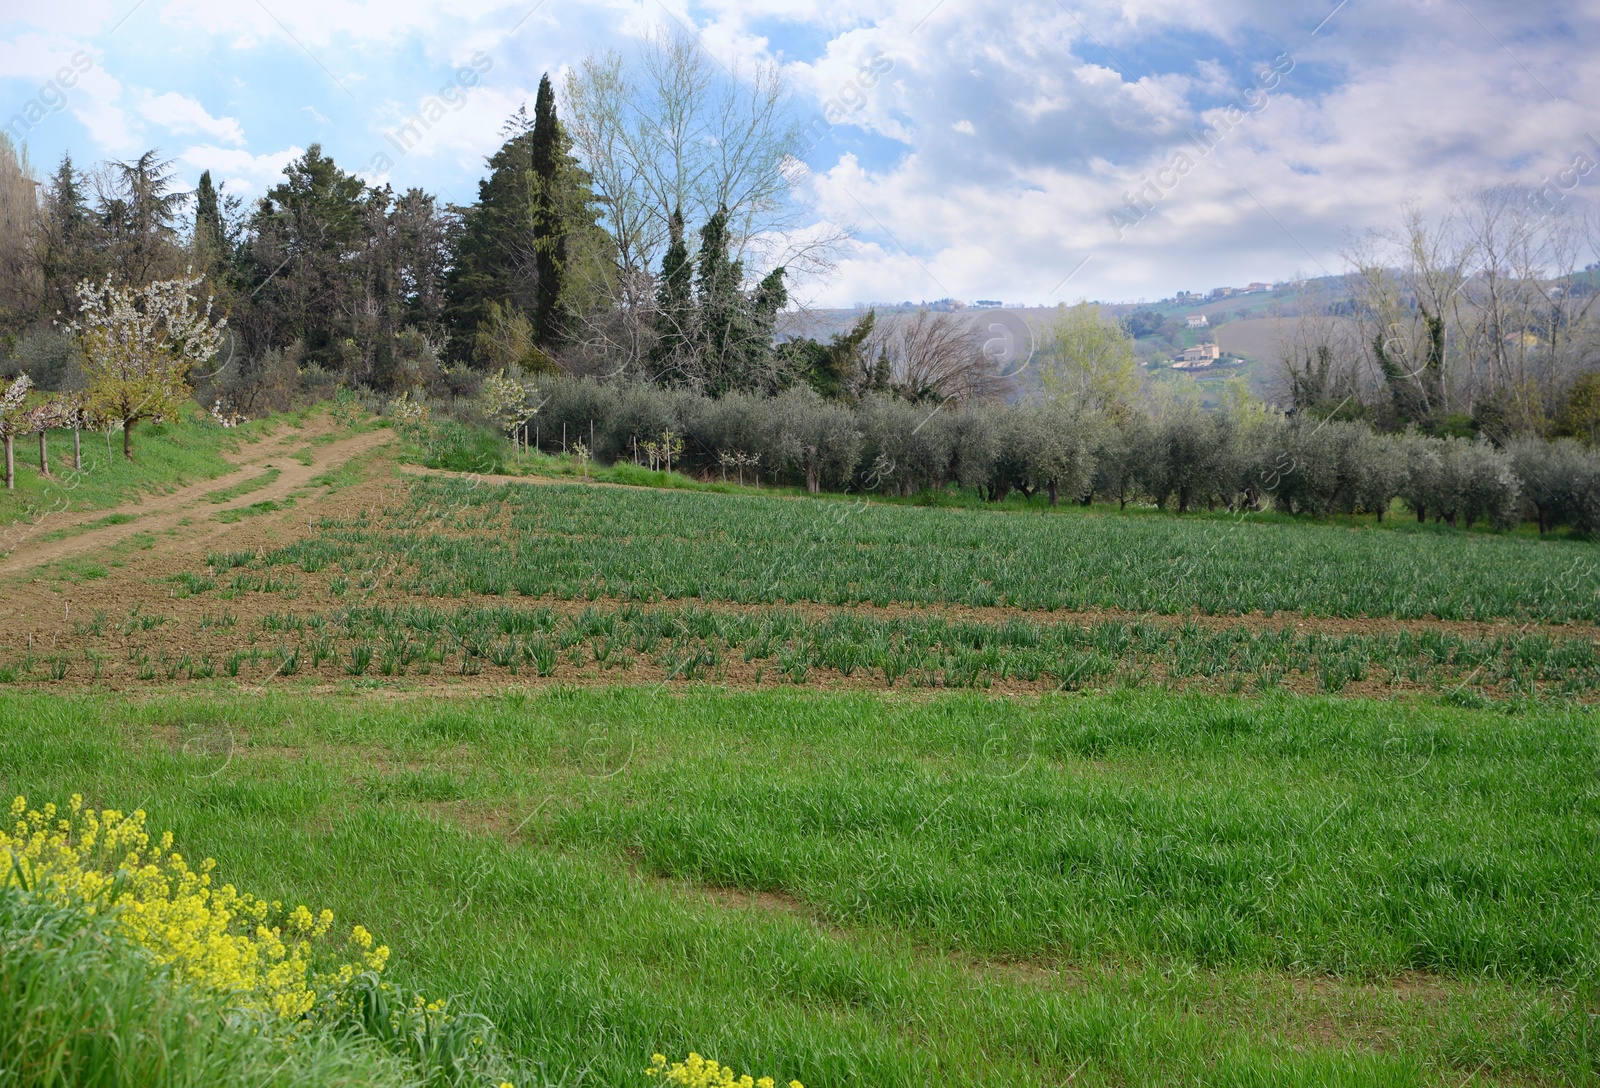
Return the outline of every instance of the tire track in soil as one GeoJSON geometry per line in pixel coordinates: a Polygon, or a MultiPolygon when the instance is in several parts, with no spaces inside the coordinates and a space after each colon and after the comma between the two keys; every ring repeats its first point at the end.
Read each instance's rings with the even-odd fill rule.
{"type": "Polygon", "coordinates": [[[46,564],[102,550],[138,534],[186,528],[188,539],[210,539],[224,534],[232,526],[213,520],[213,514],[247,507],[268,500],[280,500],[321,474],[394,440],[392,431],[378,430],[312,447],[313,460],[309,466],[290,456],[290,447],[302,446],[317,436],[315,431],[293,431],[286,435],[274,435],[245,449],[245,456],[229,474],[186,486],[166,495],[147,496],[111,508],[49,517],[48,523],[0,558],[0,577],[20,574],[46,564]],[[225,503],[213,504],[205,496],[256,478],[270,466],[280,472],[274,481],[225,503]],[[93,529],[60,539],[48,540],[44,536],[119,514],[134,514],[134,521],[93,529]],[[205,516],[182,528],[178,523],[196,512],[205,516]]]}

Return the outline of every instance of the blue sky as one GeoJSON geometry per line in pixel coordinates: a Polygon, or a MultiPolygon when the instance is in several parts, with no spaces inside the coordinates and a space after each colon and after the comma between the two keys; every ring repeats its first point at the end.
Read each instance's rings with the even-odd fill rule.
{"type": "MultiPolygon", "coordinates": [[[[0,16],[0,119],[21,117],[29,154],[42,174],[69,148],[80,167],[160,146],[190,185],[205,168],[246,199],[260,195],[308,144],[319,141],[347,170],[469,201],[506,116],[531,97],[541,72],[559,73],[595,50],[626,50],[655,24],[688,26],[730,67],[768,60],[782,66],[801,116],[846,102],[844,118],[806,157],[811,172],[795,194],[812,221],[848,228],[854,237],[831,274],[800,285],[800,295],[819,305],[950,296],[1038,304],[1089,298],[1129,300],[1342,269],[1341,252],[1364,230],[1391,227],[1408,201],[1443,215],[1453,199],[1485,184],[1539,183],[1586,155],[1600,161],[1599,4],[1422,0],[1285,3],[1268,0],[1028,0],[1004,6],[967,0],[637,2],[354,0],[74,0],[28,6],[9,0],[0,16]],[[403,156],[385,137],[445,87],[462,88],[453,107],[403,156]],[[1248,92],[1253,105],[1205,155],[1190,140],[1248,92]],[[1138,217],[1127,214],[1126,195],[1148,194],[1138,217]],[[869,63],[884,73],[875,81],[857,75],[869,63]]],[[[1597,170],[1569,200],[1600,184],[1597,170]]]]}

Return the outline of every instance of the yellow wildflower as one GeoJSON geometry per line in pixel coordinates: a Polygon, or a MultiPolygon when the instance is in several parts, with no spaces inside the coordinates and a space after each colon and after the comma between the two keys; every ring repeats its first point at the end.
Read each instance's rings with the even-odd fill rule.
{"type": "Polygon", "coordinates": [[[285,915],[281,903],[262,901],[227,884],[212,889],[213,858],[191,869],[181,854],[172,851],[171,832],[162,834],[153,850],[143,809],[128,815],[114,809],[83,809],[81,796],[74,794],[61,821],[53,804],[31,811],[24,796],[15,798],[9,809],[16,822],[10,833],[0,828],[0,848],[10,860],[3,886],[20,885],[54,903],[81,905],[91,912],[112,911],[122,934],[143,947],[179,977],[223,995],[239,1007],[298,1021],[322,1005],[336,1010],[340,994],[363,970],[382,972],[390,955],[386,945],[373,949],[371,934],[356,925],[348,945],[357,958],[343,963],[324,939],[335,922],[331,910],[314,915],[302,904],[285,915]]]}

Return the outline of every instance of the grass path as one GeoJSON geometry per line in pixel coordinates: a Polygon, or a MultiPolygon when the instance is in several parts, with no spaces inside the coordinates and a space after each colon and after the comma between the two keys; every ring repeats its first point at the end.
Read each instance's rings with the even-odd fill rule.
{"type": "Polygon", "coordinates": [[[221,528],[209,520],[214,514],[237,511],[262,503],[280,501],[318,476],[393,440],[391,431],[377,430],[307,446],[326,431],[319,427],[277,433],[244,447],[231,459],[238,467],[224,476],[187,485],[169,494],[140,497],[108,510],[49,513],[27,525],[7,527],[7,539],[0,541],[0,576],[14,574],[45,564],[91,553],[121,543],[133,534],[159,532],[177,527],[185,518],[208,519],[188,532],[189,536],[216,536],[221,528]],[[278,474],[258,487],[248,487],[263,477],[265,469],[278,474]],[[310,449],[309,463],[293,456],[301,446],[310,449]],[[226,496],[220,504],[215,497],[220,493],[226,496]]]}

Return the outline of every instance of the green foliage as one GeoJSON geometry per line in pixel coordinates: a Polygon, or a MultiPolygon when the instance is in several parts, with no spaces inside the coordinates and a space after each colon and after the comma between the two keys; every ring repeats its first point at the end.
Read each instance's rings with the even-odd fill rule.
{"type": "Polygon", "coordinates": [[[669,244],[663,259],[658,283],[654,324],[655,340],[650,352],[654,380],[663,384],[675,384],[688,378],[695,333],[692,285],[693,268],[684,235],[684,220],[680,209],[674,209],[669,221],[669,244]]]}
{"type": "Polygon", "coordinates": [[[735,392],[773,393],[786,384],[772,346],[776,315],[788,303],[783,268],[772,270],[753,290],[745,291],[743,262],[731,256],[726,208],[717,210],[701,228],[698,251],[691,262],[683,236],[684,222],[677,209],[669,221],[670,239],[658,288],[655,340],[650,357],[654,379],[661,384],[686,386],[712,398],[735,392]]]}
{"type": "Polygon", "coordinates": [[[1117,321],[1102,314],[1098,305],[1084,302],[1069,309],[1064,303],[1060,305],[1037,364],[1042,384],[1048,396],[1120,417],[1129,411],[1140,384],[1138,364],[1129,332],[1117,321]]]}
{"type": "MultiPolygon", "coordinates": [[[[594,286],[587,281],[598,273],[587,266],[606,249],[596,222],[595,200],[588,177],[571,154],[571,143],[559,122],[548,74],[542,78],[532,118],[521,108],[505,125],[506,140],[489,160],[489,176],[480,182],[477,202],[464,209],[450,236],[448,270],[443,272],[443,323],[449,331],[449,356],[462,362],[477,357],[482,328],[496,306],[509,315],[528,315],[528,349],[537,349],[546,361],[567,340],[574,317],[592,303],[582,294],[594,286]]],[[[524,349],[516,360],[494,359],[490,366],[519,365],[530,372],[548,368],[528,365],[524,349]]]]}

